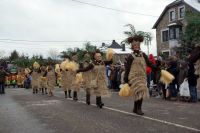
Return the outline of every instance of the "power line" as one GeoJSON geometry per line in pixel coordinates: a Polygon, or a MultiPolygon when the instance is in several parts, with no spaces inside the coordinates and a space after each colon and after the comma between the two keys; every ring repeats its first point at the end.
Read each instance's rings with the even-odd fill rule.
{"type": "Polygon", "coordinates": [[[105,9],[119,12],[126,13],[134,15],[139,15],[151,17],[156,17],[156,18],[160,16],[149,15],[151,14],[146,14],[135,12],[133,12],[125,10],[117,9],[103,6],[91,3],[79,1],[80,0],[71,0],[71,1],[83,4],[92,6],[105,9]]]}
{"type": "MultiPolygon", "coordinates": [[[[42,40],[38,41],[34,40],[25,40],[19,39],[21,40],[15,39],[0,39],[0,42],[11,43],[16,43],[21,44],[21,42],[27,42],[27,44],[33,43],[37,44],[35,43],[77,43],[92,42],[110,42],[113,40],[90,40],[82,41],[70,40],[66,41],[68,40],[64,41],[60,40],[62,41],[58,40],[60,41],[54,40],[56,41],[42,40]]],[[[120,41],[124,39],[112,39],[115,40],[117,40],[120,41]]]]}

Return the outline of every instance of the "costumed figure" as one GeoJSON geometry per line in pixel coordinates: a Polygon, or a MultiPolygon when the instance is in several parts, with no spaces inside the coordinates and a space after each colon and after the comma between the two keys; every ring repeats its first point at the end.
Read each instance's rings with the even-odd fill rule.
{"type": "Polygon", "coordinates": [[[66,56],[64,60],[61,64],[60,66],[61,68],[61,82],[63,90],[65,94],[65,98],[72,98],[71,95],[71,87],[72,81],[74,76],[72,74],[71,76],[71,71],[69,71],[70,67],[69,65],[70,61],[70,57],[66,56]]]}
{"type": "Polygon", "coordinates": [[[77,91],[78,92],[80,88],[79,80],[81,76],[81,74],[77,74],[76,71],[78,70],[79,66],[78,62],[77,64],[78,58],[77,53],[72,53],[71,61],[67,64],[67,69],[69,74],[70,72],[70,79],[73,80],[69,83],[71,83],[70,85],[70,89],[74,90],[73,91],[73,100],[75,101],[79,100],[78,99],[77,91]]]}
{"type": "Polygon", "coordinates": [[[18,71],[17,78],[17,85],[19,89],[21,87],[22,88],[24,84],[24,73],[23,75],[22,71],[18,71]]]}
{"type": "Polygon", "coordinates": [[[54,88],[56,85],[56,74],[53,66],[51,65],[50,64],[47,68],[46,73],[43,75],[46,76],[47,80],[47,88],[49,96],[53,96],[53,92],[54,88]]]}
{"type": "MultiPolygon", "coordinates": [[[[91,92],[90,84],[92,80],[92,76],[91,71],[87,71],[82,73],[83,77],[83,82],[82,86],[86,93],[86,104],[90,105],[90,90],[91,92]]],[[[91,62],[91,58],[89,53],[87,53],[84,55],[83,68],[87,68],[90,64],[91,62]]]]}
{"type": "Polygon", "coordinates": [[[45,66],[41,66],[40,68],[40,72],[39,75],[40,73],[39,84],[39,88],[41,88],[42,94],[48,94],[47,91],[47,79],[45,75],[46,69],[46,67],[45,66]]]}
{"type": "MultiPolygon", "coordinates": [[[[106,78],[105,70],[106,70],[105,66],[111,64],[112,64],[113,51],[111,49],[107,54],[107,61],[102,61],[102,56],[99,50],[96,50],[94,54],[94,61],[90,63],[89,64],[86,68],[80,69],[76,72],[89,72],[92,80],[90,81],[90,79],[88,80],[90,83],[89,82],[88,88],[91,88],[87,91],[86,97],[87,101],[87,104],[90,104],[89,98],[90,100],[90,95],[96,95],[96,103],[97,107],[101,108],[105,105],[104,104],[101,99],[101,96],[108,96],[110,95],[107,87],[106,78]]],[[[84,80],[84,77],[83,78],[84,80]]]]}
{"type": "MultiPolygon", "coordinates": [[[[153,71],[156,71],[157,69],[149,60],[147,56],[144,52],[140,51],[140,45],[144,38],[140,35],[136,35],[132,37],[130,37],[127,39],[130,44],[133,51],[126,59],[125,66],[125,73],[124,80],[126,84],[125,87],[130,87],[129,90],[128,96],[131,97],[133,97],[134,101],[134,107],[133,112],[139,115],[143,115],[144,114],[142,111],[142,105],[143,99],[149,98],[149,92],[147,87],[147,83],[146,68],[147,66],[151,68],[152,68],[153,71]]],[[[168,74],[171,76],[168,72],[167,74],[168,74]]],[[[120,92],[122,90],[121,88],[120,92]]]]}
{"type": "Polygon", "coordinates": [[[34,62],[33,67],[33,69],[30,73],[32,78],[31,83],[32,88],[33,90],[33,94],[38,93],[39,83],[38,85],[40,76],[39,71],[40,66],[38,62],[34,62]]]}

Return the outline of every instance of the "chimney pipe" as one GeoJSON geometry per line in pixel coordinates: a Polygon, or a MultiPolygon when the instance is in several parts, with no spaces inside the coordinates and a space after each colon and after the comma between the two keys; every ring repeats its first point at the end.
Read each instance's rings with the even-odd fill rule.
{"type": "Polygon", "coordinates": [[[122,47],[122,51],[125,51],[125,44],[123,42],[122,47]]]}

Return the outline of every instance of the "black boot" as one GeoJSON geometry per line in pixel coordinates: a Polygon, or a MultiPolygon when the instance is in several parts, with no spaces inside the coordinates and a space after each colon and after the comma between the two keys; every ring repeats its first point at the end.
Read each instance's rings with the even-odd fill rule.
{"type": "Polygon", "coordinates": [[[67,91],[64,91],[65,95],[65,98],[69,97],[67,95],[67,91]]]}
{"type": "Polygon", "coordinates": [[[35,94],[36,93],[34,88],[33,90],[33,94],[35,94]]]}
{"type": "Polygon", "coordinates": [[[101,96],[97,96],[96,99],[96,103],[97,107],[102,108],[104,105],[104,103],[102,103],[101,96]]]}
{"type": "Polygon", "coordinates": [[[68,92],[69,98],[73,98],[71,96],[71,90],[68,90],[68,92]]]}
{"type": "Polygon", "coordinates": [[[38,93],[38,89],[36,89],[36,93],[38,93]]]}
{"type": "Polygon", "coordinates": [[[47,92],[47,88],[45,88],[45,94],[49,94],[47,92]]]}
{"type": "Polygon", "coordinates": [[[44,95],[44,88],[42,88],[42,95],[44,95]]]}
{"type": "Polygon", "coordinates": [[[143,111],[142,113],[142,107],[141,109],[142,105],[143,99],[139,100],[138,101],[138,107],[137,114],[140,115],[144,115],[143,111]]]}
{"type": "Polygon", "coordinates": [[[90,93],[86,93],[86,102],[89,106],[90,104],[90,93]]]}
{"type": "Polygon", "coordinates": [[[134,103],[134,107],[133,112],[136,113],[137,113],[138,109],[138,101],[135,101],[134,103]]]}
{"type": "Polygon", "coordinates": [[[77,95],[77,91],[74,91],[73,94],[73,100],[76,101],[78,100],[77,95]]]}

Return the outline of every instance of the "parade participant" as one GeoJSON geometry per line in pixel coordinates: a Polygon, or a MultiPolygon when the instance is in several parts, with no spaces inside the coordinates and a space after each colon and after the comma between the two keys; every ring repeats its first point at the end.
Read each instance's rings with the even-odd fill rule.
{"type": "Polygon", "coordinates": [[[124,79],[125,83],[128,83],[130,87],[130,96],[133,96],[135,102],[134,103],[134,107],[133,112],[139,115],[143,115],[144,114],[142,111],[142,105],[143,99],[148,98],[149,96],[149,94],[147,86],[146,71],[146,66],[153,67],[152,63],[149,60],[147,56],[144,52],[141,51],[140,46],[141,42],[143,42],[143,36],[139,35],[134,35],[136,36],[130,37],[129,36],[128,41],[131,45],[131,47],[133,51],[128,57],[126,60],[125,65],[125,74],[124,79]]]}
{"type": "Polygon", "coordinates": [[[61,77],[62,87],[65,94],[65,98],[68,98],[67,91],[69,94],[69,98],[71,98],[71,93],[70,95],[71,91],[70,89],[70,91],[67,89],[71,88],[69,86],[71,81],[70,77],[70,73],[68,71],[67,73],[67,68],[66,67],[68,62],[69,64],[69,59],[70,58],[66,57],[63,62],[62,62],[60,66],[61,68],[61,77]]]}
{"type": "Polygon", "coordinates": [[[47,91],[47,78],[44,76],[45,74],[46,67],[45,66],[41,66],[40,69],[40,73],[39,84],[39,88],[41,88],[42,94],[48,94],[47,91]]]}
{"type": "Polygon", "coordinates": [[[92,63],[88,63],[90,64],[85,68],[79,70],[76,72],[90,72],[91,79],[94,79],[90,81],[89,89],[90,88],[89,92],[87,92],[86,97],[87,104],[90,104],[90,95],[92,94],[96,95],[96,103],[97,107],[101,108],[105,105],[104,104],[102,101],[101,96],[108,96],[109,94],[106,82],[105,71],[105,66],[112,63],[112,58],[110,55],[111,58],[106,58],[109,60],[107,61],[102,61],[102,55],[100,51],[98,50],[96,50],[94,54],[94,59],[92,63]]]}
{"type": "MultiPolygon", "coordinates": [[[[90,86],[90,82],[92,81],[91,71],[87,71],[82,73],[83,75],[83,88],[86,92],[86,104],[90,105],[90,94],[91,88],[88,86],[90,86]]],[[[90,54],[89,53],[85,53],[84,57],[83,68],[87,68],[90,64],[91,60],[90,54]]]]}
{"type": "Polygon", "coordinates": [[[33,94],[38,93],[38,87],[40,86],[38,86],[40,75],[39,74],[39,70],[40,66],[38,62],[34,62],[33,67],[33,69],[30,73],[32,78],[31,83],[32,88],[33,90],[33,94]]]}
{"type": "Polygon", "coordinates": [[[75,101],[79,100],[78,99],[77,91],[81,88],[79,88],[78,83],[76,83],[76,70],[78,69],[79,65],[77,64],[78,60],[78,58],[77,53],[73,52],[75,53],[72,53],[71,62],[70,60],[69,67],[75,67],[71,69],[67,68],[70,69],[68,71],[70,72],[71,80],[72,78],[71,87],[70,89],[74,90],[73,91],[73,100],[75,101]],[[75,66],[70,66],[70,64],[74,65],[75,66]]]}
{"type": "Polygon", "coordinates": [[[21,70],[19,72],[18,70],[17,79],[17,85],[19,89],[21,87],[22,88],[24,84],[24,76],[21,70]]]}
{"type": "Polygon", "coordinates": [[[46,73],[44,75],[47,79],[47,87],[48,93],[50,97],[53,96],[53,91],[56,84],[56,76],[54,68],[51,63],[48,67],[47,65],[46,73]]]}

